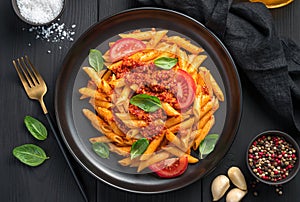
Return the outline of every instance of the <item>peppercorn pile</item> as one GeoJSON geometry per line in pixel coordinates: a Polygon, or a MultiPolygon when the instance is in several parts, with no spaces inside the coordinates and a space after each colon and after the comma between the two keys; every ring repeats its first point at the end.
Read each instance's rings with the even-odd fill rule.
{"type": "Polygon", "coordinates": [[[293,145],[286,141],[283,137],[277,136],[261,136],[253,142],[249,149],[248,154],[248,159],[249,165],[254,173],[260,178],[264,180],[273,182],[277,182],[284,179],[288,176],[295,165],[297,158],[296,150],[293,147],[293,145]]]}

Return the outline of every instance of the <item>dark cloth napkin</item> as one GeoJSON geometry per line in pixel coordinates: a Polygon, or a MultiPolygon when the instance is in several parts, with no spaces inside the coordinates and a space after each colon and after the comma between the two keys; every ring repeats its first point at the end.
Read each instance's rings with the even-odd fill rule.
{"type": "Polygon", "coordinates": [[[261,3],[251,3],[247,2],[239,3],[232,3],[232,0],[138,0],[142,5],[161,7],[178,11],[189,15],[203,24],[219,37],[231,54],[239,70],[243,72],[251,83],[255,86],[259,95],[263,96],[268,104],[275,111],[274,115],[279,115],[288,127],[293,127],[298,133],[300,130],[300,120],[298,112],[300,107],[300,48],[290,39],[278,37],[274,27],[272,16],[269,10],[261,3]]]}

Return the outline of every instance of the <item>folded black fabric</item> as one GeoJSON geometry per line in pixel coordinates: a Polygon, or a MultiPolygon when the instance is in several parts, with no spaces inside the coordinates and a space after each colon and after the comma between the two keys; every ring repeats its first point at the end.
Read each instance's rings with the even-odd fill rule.
{"type": "Polygon", "coordinates": [[[299,115],[295,114],[295,109],[299,109],[300,103],[300,48],[291,40],[278,37],[274,28],[272,16],[268,9],[261,3],[252,3],[246,2],[233,4],[231,0],[138,0],[141,4],[149,6],[156,6],[175,10],[186,14],[194,18],[203,24],[218,36],[223,42],[232,56],[237,66],[246,76],[256,88],[260,95],[262,95],[270,106],[282,117],[289,127],[291,126],[300,131],[300,120],[299,115]]]}

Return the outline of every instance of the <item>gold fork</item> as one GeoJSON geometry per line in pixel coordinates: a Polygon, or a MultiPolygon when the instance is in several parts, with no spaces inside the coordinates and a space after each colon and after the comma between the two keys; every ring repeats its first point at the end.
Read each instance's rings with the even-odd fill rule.
{"type": "Polygon", "coordinates": [[[49,123],[51,129],[53,133],[61,151],[67,163],[76,182],[85,201],[88,201],[87,197],[81,184],[75,172],[67,154],[63,144],[62,144],[56,131],[54,122],[51,118],[45,105],[43,98],[47,91],[47,87],[45,81],[36,69],[27,56],[19,58],[15,59],[17,61],[13,60],[13,64],[17,72],[23,86],[26,92],[30,99],[33,99],[38,100],[47,119],[49,123]]]}
{"type": "Polygon", "coordinates": [[[41,106],[44,113],[44,115],[48,113],[47,109],[43,100],[43,98],[47,91],[47,87],[45,82],[39,73],[32,64],[28,57],[26,55],[24,60],[24,57],[18,58],[17,61],[13,60],[13,64],[16,70],[25,90],[28,96],[32,99],[38,100],[41,106]]]}

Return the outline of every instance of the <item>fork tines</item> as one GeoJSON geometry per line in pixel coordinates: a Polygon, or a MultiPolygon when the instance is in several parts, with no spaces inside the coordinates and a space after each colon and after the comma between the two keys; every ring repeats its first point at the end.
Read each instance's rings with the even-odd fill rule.
{"type": "Polygon", "coordinates": [[[18,58],[15,60],[17,61],[13,60],[13,64],[17,72],[19,77],[20,77],[21,81],[25,88],[26,83],[28,86],[26,87],[32,87],[40,84],[39,79],[39,74],[36,70],[27,56],[19,58],[18,58]]]}

